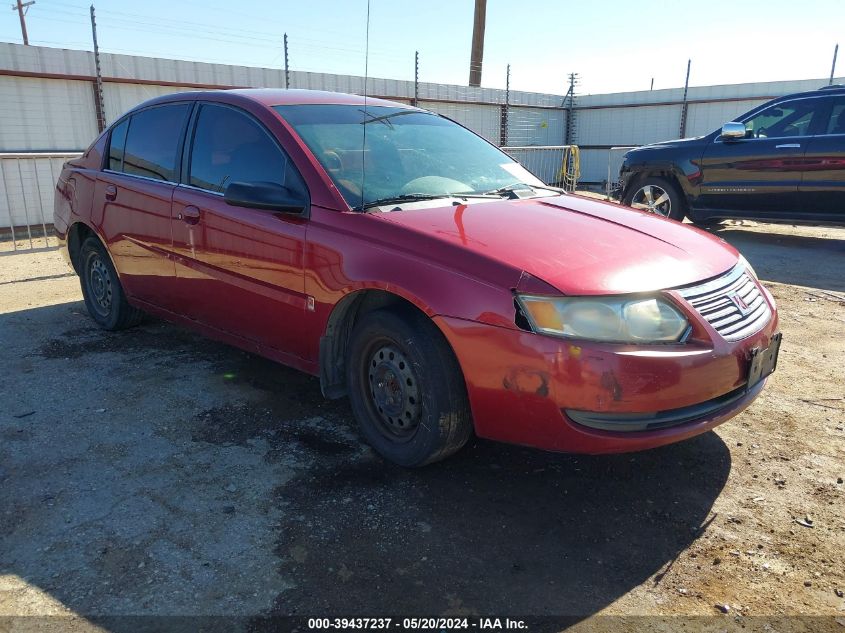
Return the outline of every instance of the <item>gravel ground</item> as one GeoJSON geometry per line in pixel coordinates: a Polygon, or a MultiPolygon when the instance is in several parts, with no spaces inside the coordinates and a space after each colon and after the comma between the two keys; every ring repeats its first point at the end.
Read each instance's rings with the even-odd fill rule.
{"type": "MultiPolygon", "coordinates": [[[[0,257],[0,616],[78,615],[61,623],[83,628],[99,616],[143,615],[467,615],[492,613],[571,616],[672,614],[720,616],[823,614],[845,618],[845,319],[845,230],[732,223],[715,231],[742,250],[778,300],[784,337],[779,367],[758,402],[732,421],[691,441],[643,453],[605,457],[569,457],[476,440],[455,458],[415,472],[386,465],[361,441],[346,401],[323,401],[317,380],[156,320],[122,333],[101,332],[86,315],[76,277],[69,273],[55,249],[0,257]]],[[[590,618],[580,625],[600,630],[602,618],[590,618]]]]}

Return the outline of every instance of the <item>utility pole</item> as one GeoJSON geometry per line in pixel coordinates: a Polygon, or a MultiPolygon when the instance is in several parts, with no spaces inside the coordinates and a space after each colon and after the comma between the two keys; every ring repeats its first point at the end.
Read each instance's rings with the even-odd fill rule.
{"type": "Polygon", "coordinates": [[[834,76],[839,46],[837,42],[834,52],[832,65],[829,82],[829,85],[832,85],[833,83],[834,76]]]}
{"type": "Polygon", "coordinates": [[[469,86],[474,87],[480,87],[482,72],[483,55],[485,31],[486,19],[486,0],[475,0],[475,6],[472,41],[469,81],[469,86]]]}
{"type": "Polygon", "coordinates": [[[16,0],[16,5],[11,6],[13,11],[18,11],[22,35],[23,43],[25,45],[29,45],[28,35],[26,26],[25,17],[28,7],[35,4],[35,0],[30,0],[26,2],[22,2],[22,0],[16,0]]]}
{"type": "Polygon", "coordinates": [[[287,90],[290,86],[289,67],[288,44],[288,38],[287,33],[284,33],[284,64],[285,86],[287,90]]]}
{"type": "Polygon", "coordinates": [[[95,106],[99,133],[102,132],[106,126],[101,69],[99,51],[98,47],[94,5],[90,5],[90,13],[93,39],[96,80],[94,85],[95,93],[95,106]]]}

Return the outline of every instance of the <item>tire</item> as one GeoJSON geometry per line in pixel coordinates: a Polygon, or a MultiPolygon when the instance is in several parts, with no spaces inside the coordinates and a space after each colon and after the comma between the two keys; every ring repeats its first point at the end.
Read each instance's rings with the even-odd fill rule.
{"type": "Polygon", "coordinates": [[[80,279],[85,305],[90,315],[101,328],[112,331],[125,329],[137,325],[143,318],[142,312],[128,304],[117,274],[111,260],[102,244],[96,237],[90,236],[83,243],[80,249],[80,279]]]}
{"type": "Polygon", "coordinates": [[[722,224],[722,219],[706,219],[700,220],[690,219],[694,226],[704,229],[709,230],[717,230],[722,224]]]}
{"type": "Polygon", "coordinates": [[[657,214],[678,221],[683,221],[686,211],[686,203],[677,186],[672,182],[666,179],[658,177],[647,177],[634,185],[623,199],[623,204],[636,209],[657,214]],[[658,204],[658,200],[663,200],[664,194],[666,199],[658,204]]]}
{"type": "Polygon", "coordinates": [[[472,432],[472,420],[463,376],[453,352],[440,331],[427,317],[411,309],[397,310],[380,309],[366,314],[355,325],[351,337],[346,365],[348,389],[353,412],[367,441],[384,459],[405,467],[419,467],[448,457],[464,446],[472,432]]]}

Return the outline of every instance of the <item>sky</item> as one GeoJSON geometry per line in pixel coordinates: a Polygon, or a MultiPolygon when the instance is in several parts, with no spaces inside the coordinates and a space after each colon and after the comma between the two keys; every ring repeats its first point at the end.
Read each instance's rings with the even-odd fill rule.
{"type": "MultiPolygon", "coordinates": [[[[656,89],[683,86],[688,58],[692,60],[690,86],[829,77],[835,43],[843,44],[836,75],[845,76],[845,0],[706,0],[702,2],[662,0],[488,0],[482,87],[504,88],[507,63],[511,65],[511,89],[561,94],[566,91],[568,72],[580,74],[579,95],[649,89],[652,78],[656,89]]],[[[278,68],[283,66],[282,36],[289,34],[290,69],[364,76],[368,0],[95,0],[100,51],[278,68]]],[[[420,81],[467,85],[474,0],[369,0],[369,76],[413,80],[414,51],[420,51],[420,81]]],[[[81,0],[36,0],[26,17],[30,44],[92,50],[89,3],[81,0]]],[[[18,14],[6,8],[0,11],[0,41],[21,42],[18,14]]]]}

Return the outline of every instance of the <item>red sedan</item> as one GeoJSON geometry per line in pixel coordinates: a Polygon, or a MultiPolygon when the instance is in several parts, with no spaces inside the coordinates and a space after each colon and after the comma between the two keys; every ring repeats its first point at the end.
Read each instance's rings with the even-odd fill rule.
{"type": "Polygon", "coordinates": [[[342,94],[306,91],[239,90],[174,94],[145,102],[116,121],[79,159],[67,163],[56,186],[55,227],[80,278],[87,309],[100,326],[112,330],[135,326],[145,312],[197,329],[204,334],[318,376],[328,398],[349,397],[363,435],[388,461],[417,467],[455,453],[471,435],[558,451],[598,453],[647,449],[702,433],[740,412],[756,398],[775,366],[780,339],[775,303],[746,261],[721,239],[670,220],[551,189],[494,146],[445,117],[399,103],[342,94]]]}

